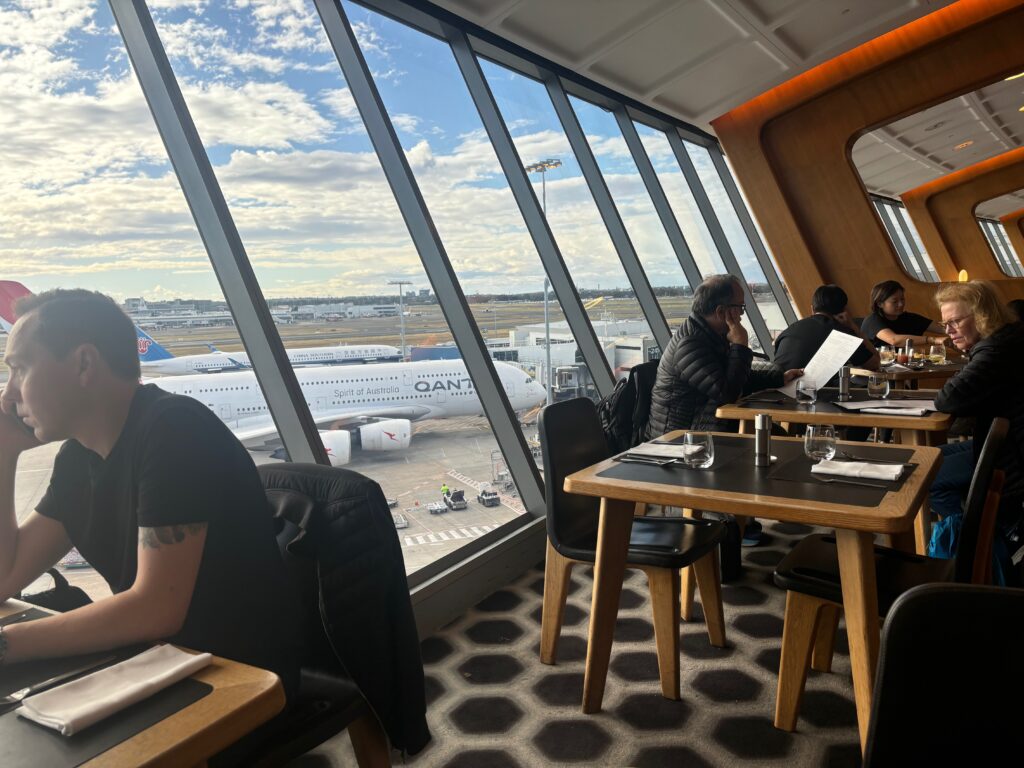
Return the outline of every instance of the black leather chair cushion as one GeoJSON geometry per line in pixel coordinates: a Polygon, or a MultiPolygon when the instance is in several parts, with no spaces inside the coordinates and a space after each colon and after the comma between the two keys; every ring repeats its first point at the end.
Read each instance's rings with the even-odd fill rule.
{"type": "MultiPolygon", "coordinates": [[[[628,565],[641,565],[676,569],[686,567],[707,554],[725,538],[725,528],[720,522],[696,520],[684,518],[652,518],[636,517],[633,522],[627,559],[628,565]]],[[[561,554],[572,559],[588,562],[595,562],[596,531],[592,531],[570,541],[557,542],[556,547],[561,554]]]]}
{"type": "MultiPolygon", "coordinates": [[[[796,591],[838,603],[843,602],[839,571],[838,555],[835,536],[816,534],[807,537],[794,547],[778,566],[775,572],[775,584],[781,588],[796,591]]],[[[875,546],[875,563],[880,615],[885,615],[896,599],[907,590],[922,584],[951,581],[955,561],[929,558],[885,547],[875,546]]]]}

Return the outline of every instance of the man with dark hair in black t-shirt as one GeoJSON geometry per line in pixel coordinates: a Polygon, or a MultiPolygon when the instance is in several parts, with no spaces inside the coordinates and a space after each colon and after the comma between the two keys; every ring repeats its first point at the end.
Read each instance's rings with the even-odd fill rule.
{"type": "Polygon", "coordinates": [[[4,355],[11,374],[0,398],[0,601],[17,593],[75,546],[108,582],[114,595],[68,613],[8,627],[0,635],[0,663],[88,652],[161,639],[271,669],[292,689],[297,674],[298,628],[265,494],[250,456],[222,422],[200,402],[140,384],[135,332],[130,320],[110,298],[87,290],[57,290],[22,300],[4,355]],[[18,525],[12,504],[17,457],[26,449],[54,440],[67,440],[58,453],[48,490],[35,511],[18,525]]]}
{"type": "Polygon", "coordinates": [[[835,285],[822,285],[812,295],[812,310],[814,314],[791,325],[778,336],[775,342],[775,364],[783,369],[804,368],[829,336],[835,330],[862,338],[863,342],[849,358],[848,365],[877,370],[879,363],[879,356],[872,343],[864,337],[850,316],[848,308],[848,297],[843,289],[835,285]]]}

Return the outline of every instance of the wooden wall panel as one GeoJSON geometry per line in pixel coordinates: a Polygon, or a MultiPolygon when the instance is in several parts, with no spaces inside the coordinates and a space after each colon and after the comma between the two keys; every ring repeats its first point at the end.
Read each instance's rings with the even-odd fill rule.
{"type": "Polygon", "coordinates": [[[1001,217],[1000,220],[1006,232],[1011,244],[1019,258],[1024,262],[1024,209],[1019,210],[1001,217]]]}
{"type": "MultiPolygon", "coordinates": [[[[1024,4],[1019,0],[961,0],[854,49],[771,90],[712,121],[800,310],[809,314],[810,293],[822,282],[839,282],[848,292],[854,312],[866,312],[871,285],[882,279],[895,278],[906,284],[910,308],[930,309],[935,286],[912,279],[903,270],[850,158],[850,149],[860,134],[1024,69],[1024,4]]],[[[941,280],[955,280],[960,267],[940,254],[934,263],[941,280]]],[[[1002,285],[1003,291],[1024,293],[1024,281],[1002,285]]]]}
{"type": "Polygon", "coordinates": [[[1005,277],[976,219],[975,210],[983,202],[1024,188],[1024,148],[1018,148],[951,173],[906,192],[901,197],[929,255],[934,259],[938,255],[967,270],[971,278],[995,280],[1005,277]]]}

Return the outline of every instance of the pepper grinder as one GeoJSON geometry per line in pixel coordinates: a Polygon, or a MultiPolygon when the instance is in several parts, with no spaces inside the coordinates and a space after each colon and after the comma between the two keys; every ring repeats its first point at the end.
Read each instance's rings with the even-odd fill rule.
{"type": "Polygon", "coordinates": [[[840,368],[839,377],[839,387],[837,401],[844,402],[851,400],[850,390],[851,376],[851,366],[844,366],[840,368]]]}
{"type": "Polygon", "coordinates": [[[755,415],[755,467],[766,467],[770,465],[771,461],[771,430],[772,420],[770,415],[765,413],[759,413],[755,415]]]}

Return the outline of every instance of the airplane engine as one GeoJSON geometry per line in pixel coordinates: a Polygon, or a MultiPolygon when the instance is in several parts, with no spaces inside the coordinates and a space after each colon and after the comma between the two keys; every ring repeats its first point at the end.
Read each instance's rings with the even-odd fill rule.
{"type": "Polygon", "coordinates": [[[406,419],[391,419],[372,423],[359,428],[360,442],[363,450],[372,451],[381,451],[405,449],[409,447],[411,439],[411,422],[406,419]]]}
{"type": "Polygon", "coordinates": [[[344,430],[319,431],[321,439],[326,450],[332,466],[342,466],[348,463],[351,457],[351,434],[344,430]]]}

